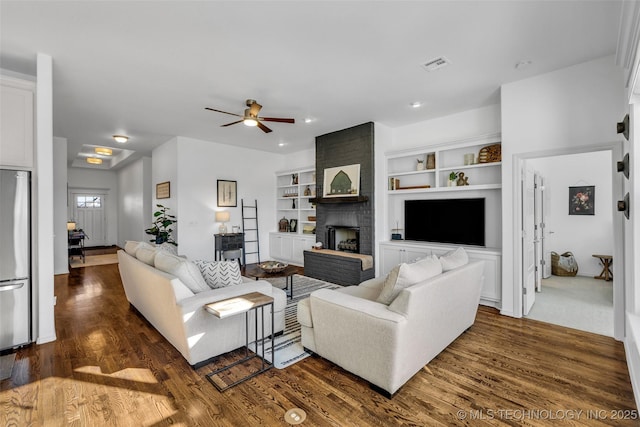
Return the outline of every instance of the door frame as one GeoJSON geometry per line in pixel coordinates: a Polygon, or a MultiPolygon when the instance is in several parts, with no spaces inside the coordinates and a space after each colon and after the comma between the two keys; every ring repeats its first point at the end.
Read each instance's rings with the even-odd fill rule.
{"type": "MultiPolygon", "coordinates": [[[[513,188],[520,188],[520,178],[526,165],[526,160],[531,159],[604,151],[611,151],[611,156],[612,192],[613,200],[620,200],[623,195],[623,175],[617,172],[616,163],[623,155],[623,141],[614,142],[595,145],[525,153],[513,156],[513,188]]],[[[612,233],[613,241],[613,268],[615,272],[613,282],[613,293],[614,339],[623,340],[625,336],[625,273],[623,264],[624,252],[623,215],[617,211],[615,203],[612,203],[613,221],[612,233]]],[[[515,317],[522,317],[523,309],[523,294],[522,290],[523,282],[522,247],[521,235],[522,225],[522,203],[520,191],[514,191],[512,203],[513,220],[512,241],[514,252],[513,290],[514,312],[515,317]]]]}
{"type": "Polygon", "coordinates": [[[102,201],[104,216],[104,226],[105,242],[109,242],[109,226],[107,205],[108,203],[107,198],[111,189],[101,188],[71,187],[68,187],[67,192],[67,217],[72,218],[74,210],[75,200],[74,194],[93,194],[100,195],[103,201],[102,201]]]}

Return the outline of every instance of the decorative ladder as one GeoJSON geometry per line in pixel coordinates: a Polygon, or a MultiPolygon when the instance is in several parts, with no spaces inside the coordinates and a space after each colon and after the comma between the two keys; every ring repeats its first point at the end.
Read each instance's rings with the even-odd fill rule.
{"type": "Polygon", "coordinates": [[[260,256],[259,236],[258,225],[258,213],[257,200],[254,200],[254,206],[245,205],[244,199],[241,199],[243,233],[244,239],[245,266],[246,264],[246,255],[256,255],[257,257],[256,263],[261,263],[260,256]],[[248,244],[252,244],[250,248],[248,244]]]}

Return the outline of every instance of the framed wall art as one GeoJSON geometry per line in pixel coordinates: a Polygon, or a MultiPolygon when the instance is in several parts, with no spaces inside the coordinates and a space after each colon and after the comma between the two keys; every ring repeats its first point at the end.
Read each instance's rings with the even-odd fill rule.
{"type": "Polygon", "coordinates": [[[156,199],[163,199],[170,198],[170,182],[169,181],[156,184],[156,199]]]}
{"type": "Polygon", "coordinates": [[[237,181],[221,180],[217,180],[217,207],[237,207],[237,181]]]}
{"type": "Polygon", "coordinates": [[[323,197],[340,197],[359,196],[360,188],[360,164],[355,164],[338,167],[328,168],[324,169],[324,176],[323,197]]]}
{"type": "Polygon", "coordinates": [[[569,215],[595,215],[595,186],[577,186],[575,187],[569,187],[569,215]]]}

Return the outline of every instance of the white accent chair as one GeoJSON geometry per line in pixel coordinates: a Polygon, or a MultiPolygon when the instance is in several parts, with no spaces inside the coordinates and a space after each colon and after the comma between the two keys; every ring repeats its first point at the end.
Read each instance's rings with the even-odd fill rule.
{"type": "Polygon", "coordinates": [[[389,306],[376,301],[386,278],[371,279],[358,285],[334,290],[324,289],[314,291],[310,297],[298,303],[298,320],[302,327],[302,344],[306,348],[370,382],[387,396],[392,397],[395,392],[474,323],[479,303],[483,281],[484,261],[469,263],[402,289],[389,306]]]}

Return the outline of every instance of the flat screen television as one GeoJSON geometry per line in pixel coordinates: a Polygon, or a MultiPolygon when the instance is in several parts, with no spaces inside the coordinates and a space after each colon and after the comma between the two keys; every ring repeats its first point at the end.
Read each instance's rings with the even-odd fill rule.
{"type": "Polygon", "coordinates": [[[485,246],[485,198],[468,198],[466,199],[440,199],[418,200],[406,200],[404,214],[405,240],[409,240],[481,246],[485,246]]]}

